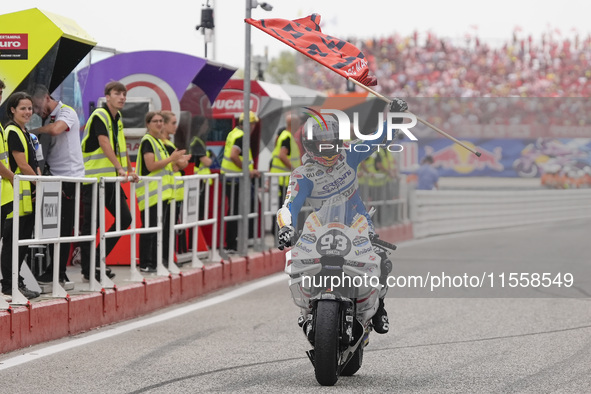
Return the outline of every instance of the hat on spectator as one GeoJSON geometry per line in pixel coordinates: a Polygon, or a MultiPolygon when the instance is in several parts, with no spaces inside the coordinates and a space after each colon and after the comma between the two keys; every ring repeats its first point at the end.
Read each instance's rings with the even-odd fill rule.
{"type": "MultiPolygon", "coordinates": [[[[259,119],[253,111],[250,111],[249,114],[249,121],[250,123],[254,123],[259,121],[259,119]]],[[[241,112],[239,116],[239,122],[243,122],[244,118],[244,112],[241,112]]]]}

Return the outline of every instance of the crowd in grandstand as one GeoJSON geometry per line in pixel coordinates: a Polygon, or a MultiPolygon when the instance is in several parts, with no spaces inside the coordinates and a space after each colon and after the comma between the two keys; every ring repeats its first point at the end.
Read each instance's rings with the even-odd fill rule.
{"type": "MultiPolygon", "coordinates": [[[[515,36],[503,45],[496,47],[483,43],[476,37],[467,38],[465,45],[454,45],[451,40],[438,37],[431,33],[422,41],[416,33],[411,36],[395,36],[363,40],[347,39],[356,43],[368,59],[371,71],[375,74],[379,82],[376,91],[390,97],[506,97],[510,96],[531,97],[588,97],[591,93],[591,38],[558,39],[549,34],[544,34],[539,41],[531,37],[520,39],[515,36]]],[[[305,77],[299,83],[313,89],[337,93],[342,92],[344,84],[340,76],[309,60],[301,58],[297,74],[305,77]]]]}
{"type": "Polygon", "coordinates": [[[517,97],[439,98],[416,97],[407,99],[416,113],[420,114],[431,122],[450,128],[454,128],[459,125],[535,125],[544,127],[553,126],[591,126],[591,100],[578,97],[562,97],[558,98],[538,97],[517,97]]]}

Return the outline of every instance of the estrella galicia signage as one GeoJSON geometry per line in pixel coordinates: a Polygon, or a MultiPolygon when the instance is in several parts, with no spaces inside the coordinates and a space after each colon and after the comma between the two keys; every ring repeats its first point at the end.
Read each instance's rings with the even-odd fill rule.
{"type": "Polygon", "coordinates": [[[0,34],[0,59],[13,59],[28,60],[28,34],[0,34]]]}

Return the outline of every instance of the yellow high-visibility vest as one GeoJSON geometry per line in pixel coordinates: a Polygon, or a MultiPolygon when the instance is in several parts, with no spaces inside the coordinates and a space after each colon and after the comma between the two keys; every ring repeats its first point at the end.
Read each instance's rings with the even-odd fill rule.
{"type": "MultiPolygon", "coordinates": [[[[274,149],[272,152],[272,157],[270,173],[291,172],[290,168],[286,167],[279,157],[282,146],[285,139],[290,138],[290,153],[288,157],[290,161],[292,170],[299,167],[301,163],[300,158],[300,153],[299,148],[290,131],[284,130],[279,136],[274,149]]],[[[287,186],[289,183],[289,177],[280,177],[279,182],[279,186],[287,186]]]]}
{"type": "Polygon", "coordinates": [[[379,186],[383,185],[382,180],[377,174],[380,174],[376,167],[376,158],[379,153],[375,152],[365,160],[367,170],[368,174],[367,184],[372,187],[379,186]]]}
{"type": "MultiPolygon", "coordinates": [[[[181,179],[177,180],[174,180],[173,184],[176,183],[176,190],[175,192],[174,197],[176,201],[183,201],[184,199],[184,181],[181,179]]],[[[174,149],[177,149],[173,142],[167,139],[166,138],[163,142],[174,149]]],[[[183,174],[179,171],[175,171],[173,175],[175,177],[181,177],[182,175],[183,174]]]]}
{"type": "MultiPolygon", "coordinates": [[[[195,136],[191,142],[190,146],[192,153],[194,145],[200,145],[206,153],[206,157],[211,158],[212,155],[210,151],[206,149],[206,145],[200,137],[195,136]]],[[[210,168],[206,166],[200,161],[196,163],[196,167],[195,174],[200,175],[209,175],[212,173],[210,168]]],[[[213,185],[213,179],[210,179],[208,184],[213,185]]]]}
{"type": "MultiPolygon", "coordinates": [[[[31,185],[30,181],[19,181],[19,217],[20,217],[33,213],[32,196],[31,185]]],[[[17,134],[24,148],[24,154],[27,161],[29,157],[29,145],[24,133],[17,125],[9,125],[5,131],[7,136],[6,140],[8,140],[8,135],[12,132],[17,134]]],[[[15,175],[23,174],[19,166],[16,168],[15,175]]],[[[7,218],[13,218],[13,211],[7,215],[7,218]]],[[[13,190],[11,186],[11,193],[13,190]]]]}
{"type": "MultiPolygon", "coordinates": [[[[148,197],[148,206],[150,207],[157,204],[159,197],[164,202],[173,198],[174,172],[173,173],[172,163],[168,163],[164,168],[145,174],[143,172],[143,154],[141,151],[141,147],[144,141],[150,142],[155,156],[155,161],[160,161],[169,157],[168,152],[162,143],[157,139],[149,134],[145,134],[140,143],[140,150],[137,157],[136,166],[139,176],[162,177],[162,195],[158,196],[158,182],[154,181],[147,182],[149,186],[148,197]]],[[[145,182],[140,181],[136,190],[138,201],[138,205],[141,212],[145,209],[145,182]]]]}
{"type": "MultiPolygon", "coordinates": [[[[1,203],[0,205],[4,205],[13,201],[13,188],[11,183],[9,179],[2,178],[0,186],[1,190],[1,203]]],[[[7,143],[7,139],[4,133],[2,126],[0,124],[0,161],[6,168],[10,170],[8,151],[7,143]]]]}
{"type": "MultiPolygon", "coordinates": [[[[236,140],[244,136],[244,131],[236,127],[229,133],[226,142],[224,150],[224,154],[221,166],[221,173],[241,173],[242,169],[232,162],[231,158],[231,152],[232,148],[235,144],[236,140]]],[[[249,150],[249,170],[254,170],[254,164],[251,150],[249,150]]],[[[239,157],[242,158],[242,155],[239,157]]]]}
{"type": "Polygon", "coordinates": [[[104,123],[108,131],[110,144],[117,157],[119,162],[123,168],[127,168],[128,162],[127,163],[126,150],[127,150],[122,121],[120,112],[117,123],[118,133],[116,142],[112,130],[112,119],[108,110],[104,108],[97,108],[91,115],[85,127],[81,142],[85,171],[85,177],[101,179],[106,176],[117,176],[117,172],[110,160],[109,160],[100,146],[94,152],[86,152],[85,147],[90,134],[91,125],[95,121],[100,121],[104,123]]]}

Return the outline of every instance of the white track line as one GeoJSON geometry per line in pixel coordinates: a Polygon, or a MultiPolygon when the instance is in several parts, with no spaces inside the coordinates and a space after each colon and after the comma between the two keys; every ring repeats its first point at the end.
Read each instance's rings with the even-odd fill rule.
{"type": "Polygon", "coordinates": [[[12,367],[32,361],[70,349],[85,345],[93,342],[108,338],[134,330],[171,319],[233,299],[281,281],[287,282],[288,278],[285,274],[281,273],[272,276],[221,295],[164,313],[151,317],[118,326],[113,328],[107,329],[98,333],[75,339],[18,356],[0,361],[0,370],[4,370],[12,367]]]}

